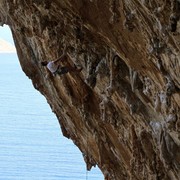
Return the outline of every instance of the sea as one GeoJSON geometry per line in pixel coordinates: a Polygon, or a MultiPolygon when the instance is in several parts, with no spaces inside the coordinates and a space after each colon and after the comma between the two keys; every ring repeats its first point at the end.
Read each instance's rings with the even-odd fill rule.
{"type": "Polygon", "coordinates": [[[5,54],[1,53],[0,56],[0,68],[1,66],[0,75],[0,180],[103,180],[103,176],[98,167],[94,168],[90,171],[86,172],[86,166],[81,153],[79,149],[74,145],[72,141],[64,137],[61,132],[60,126],[56,117],[52,112],[45,98],[37,91],[33,88],[31,81],[24,73],[21,68],[16,54],[14,53],[5,54]]]}

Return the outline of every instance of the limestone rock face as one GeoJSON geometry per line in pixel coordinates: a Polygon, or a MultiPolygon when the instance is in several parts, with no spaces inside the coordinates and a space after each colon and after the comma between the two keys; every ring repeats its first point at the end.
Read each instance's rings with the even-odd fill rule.
{"type": "Polygon", "coordinates": [[[12,31],[20,62],[23,70],[32,81],[35,88],[45,96],[53,111],[57,116],[64,136],[71,139],[80,149],[86,162],[88,171],[97,164],[102,171],[106,180],[146,179],[151,180],[160,179],[167,180],[171,179],[176,180],[180,178],[180,20],[180,0],[174,0],[53,0],[0,0],[0,19],[1,25],[5,24],[9,25],[12,31]],[[46,68],[41,66],[41,62],[45,60],[49,61],[60,56],[65,46],[70,57],[63,65],[81,65],[84,69],[79,73],[71,72],[61,76],[53,76],[46,68]]]}

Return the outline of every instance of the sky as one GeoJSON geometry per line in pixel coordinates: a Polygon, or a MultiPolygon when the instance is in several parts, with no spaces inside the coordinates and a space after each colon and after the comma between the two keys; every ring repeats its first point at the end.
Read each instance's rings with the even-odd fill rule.
{"type": "Polygon", "coordinates": [[[10,28],[6,25],[2,26],[4,27],[0,26],[0,39],[6,40],[7,41],[12,44],[14,44],[13,39],[12,41],[12,36],[10,28]]]}
{"type": "Polygon", "coordinates": [[[15,53],[16,51],[15,49],[13,40],[10,28],[6,25],[5,24],[2,28],[0,25],[0,53],[15,53]]]}

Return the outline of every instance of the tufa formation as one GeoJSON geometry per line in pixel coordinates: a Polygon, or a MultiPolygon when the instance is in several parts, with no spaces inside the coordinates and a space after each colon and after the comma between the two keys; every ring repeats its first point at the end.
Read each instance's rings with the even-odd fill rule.
{"type": "Polygon", "coordinates": [[[152,180],[178,180],[180,176],[180,0],[78,0],[4,0],[0,0],[0,23],[9,25],[11,29],[17,50],[20,63],[24,72],[32,80],[34,87],[44,95],[59,121],[64,136],[72,140],[79,148],[83,155],[88,170],[97,165],[104,175],[105,180],[141,180],[145,179],[152,180]],[[53,76],[46,68],[41,66],[41,62],[45,60],[49,61],[61,56],[65,46],[70,57],[63,64],[82,66],[83,70],[79,73],[72,72],[59,76],[53,76]]]}

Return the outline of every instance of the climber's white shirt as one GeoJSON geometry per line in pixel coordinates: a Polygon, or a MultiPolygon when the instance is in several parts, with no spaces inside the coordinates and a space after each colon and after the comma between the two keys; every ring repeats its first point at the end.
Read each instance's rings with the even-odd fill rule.
{"type": "Polygon", "coordinates": [[[59,65],[57,65],[53,62],[55,61],[52,61],[47,64],[47,68],[53,73],[57,71],[59,65]]]}

